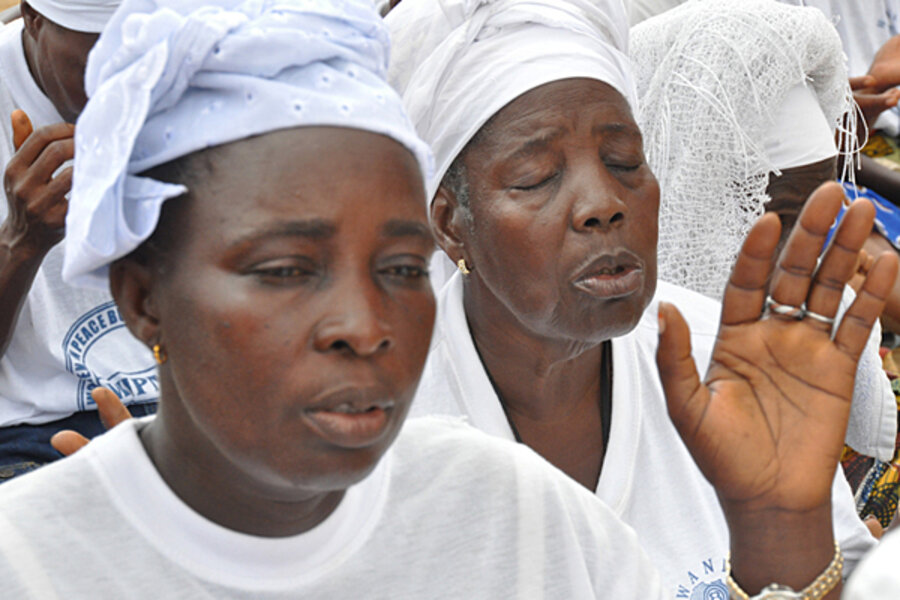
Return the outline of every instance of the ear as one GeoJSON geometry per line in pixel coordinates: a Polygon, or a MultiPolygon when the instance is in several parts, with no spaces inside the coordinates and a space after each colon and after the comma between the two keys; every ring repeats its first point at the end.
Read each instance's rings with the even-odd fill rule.
{"type": "Polygon", "coordinates": [[[453,191],[441,184],[430,206],[430,219],[433,231],[438,244],[454,263],[464,258],[469,267],[473,266],[471,257],[466,249],[466,243],[468,229],[467,220],[468,216],[466,207],[461,206],[453,191]]]}
{"type": "Polygon", "coordinates": [[[152,293],[153,288],[154,274],[150,266],[131,258],[124,258],[113,263],[110,268],[110,290],[125,323],[131,333],[149,347],[160,342],[160,333],[159,321],[152,293]]]}
{"type": "Polygon", "coordinates": [[[36,38],[38,31],[43,25],[45,20],[43,16],[30,6],[28,2],[23,1],[20,5],[20,9],[26,34],[32,38],[36,38]]]}

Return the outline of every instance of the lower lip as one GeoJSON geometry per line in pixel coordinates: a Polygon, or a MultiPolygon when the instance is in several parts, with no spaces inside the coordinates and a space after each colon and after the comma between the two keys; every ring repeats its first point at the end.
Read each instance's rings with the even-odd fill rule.
{"type": "Polygon", "coordinates": [[[641,269],[631,268],[613,275],[595,275],[581,278],[575,284],[576,288],[598,298],[612,299],[627,296],[639,290],[643,282],[643,273],[641,269]]]}
{"type": "Polygon", "coordinates": [[[360,448],[369,446],[379,440],[386,431],[389,421],[388,414],[392,409],[376,408],[372,410],[360,413],[349,413],[318,411],[310,411],[305,413],[306,420],[326,439],[336,445],[347,448],[360,448]]]}

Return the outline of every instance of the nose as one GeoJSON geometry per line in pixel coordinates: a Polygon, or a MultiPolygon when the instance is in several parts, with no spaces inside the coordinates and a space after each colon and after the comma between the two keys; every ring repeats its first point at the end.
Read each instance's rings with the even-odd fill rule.
{"type": "Polygon", "coordinates": [[[372,357],[391,348],[394,344],[393,331],[384,314],[387,300],[373,283],[368,285],[357,282],[349,282],[343,285],[337,285],[324,301],[327,311],[316,327],[313,341],[315,349],[319,352],[334,352],[361,357],[372,357]]]}
{"type": "Polygon", "coordinates": [[[602,164],[585,165],[575,182],[573,192],[575,199],[572,205],[572,227],[577,231],[583,232],[600,231],[606,231],[622,225],[627,214],[627,205],[621,200],[621,188],[608,173],[606,167],[602,164]]]}

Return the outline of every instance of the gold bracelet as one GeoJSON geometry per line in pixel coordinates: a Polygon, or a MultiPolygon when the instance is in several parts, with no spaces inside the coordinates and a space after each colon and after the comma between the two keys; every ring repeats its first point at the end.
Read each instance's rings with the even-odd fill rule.
{"type": "Polygon", "coordinates": [[[765,588],[757,595],[751,598],[734,580],[731,575],[730,556],[727,562],[727,568],[728,572],[727,583],[731,598],[737,600],[764,600],[768,599],[801,600],[819,600],[832,590],[843,577],[843,556],[838,542],[836,540],[834,557],[826,569],[808,586],[798,593],[788,587],[773,583],[765,588]]]}

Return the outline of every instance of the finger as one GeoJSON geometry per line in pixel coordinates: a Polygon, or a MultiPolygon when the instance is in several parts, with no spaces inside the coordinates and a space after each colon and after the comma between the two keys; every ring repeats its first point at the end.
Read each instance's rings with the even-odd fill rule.
{"type": "Polygon", "coordinates": [[[876,78],[870,75],[863,75],[865,76],[849,77],[849,83],[852,91],[868,88],[871,88],[875,86],[877,82],[876,78]]]}
{"type": "Polygon", "coordinates": [[[722,325],[735,325],[746,322],[758,320],[761,313],[766,294],[766,287],[772,268],[774,254],[778,244],[781,230],[780,221],[776,214],[770,213],[760,218],[747,235],[732,271],[724,294],[722,313],[722,325]]]}
{"type": "Polygon", "coordinates": [[[841,207],[844,196],[843,188],[834,181],[821,185],[808,199],[779,258],[772,281],[770,294],[776,302],[789,306],[802,306],[806,301],[822,247],[829,231],[841,207]]]}
{"type": "Polygon", "coordinates": [[[15,109],[11,115],[11,120],[13,131],[14,150],[18,150],[33,131],[33,126],[27,114],[22,109],[15,109]]]}
{"type": "MultiPolygon", "coordinates": [[[[808,310],[828,318],[834,318],[840,305],[845,285],[857,271],[862,247],[871,233],[875,215],[874,205],[865,200],[856,200],[847,210],[815,274],[813,284],[806,302],[808,310]]],[[[831,331],[833,325],[810,318],[804,320],[811,326],[824,330],[831,331]]]]}
{"type": "Polygon", "coordinates": [[[24,142],[14,155],[7,168],[22,169],[31,165],[42,153],[47,146],[56,141],[74,138],[74,126],[67,123],[58,123],[35,130],[24,142]]]}
{"type": "Polygon", "coordinates": [[[869,515],[864,521],[864,523],[873,537],[880,540],[884,534],[884,529],[879,520],[875,516],[869,515]]]}
{"type": "Polygon", "coordinates": [[[57,432],[50,440],[51,445],[59,452],[65,456],[69,456],[88,444],[89,440],[77,432],[69,430],[57,432]]]}
{"type": "Polygon", "coordinates": [[[90,392],[97,406],[100,418],[105,427],[109,429],[131,418],[131,414],[113,391],[107,388],[99,387],[90,392]]]}
{"type": "Polygon", "coordinates": [[[28,170],[28,177],[37,183],[44,184],[50,182],[56,173],[64,163],[73,159],[75,148],[73,138],[65,138],[63,139],[54,141],[44,147],[40,154],[32,163],[28,170]]]}
{"type": "Polygon", "coordinates": [[[877,258],[868,274],[860,292],[843,317],[834,338],[834,345],[857,361],[868,340],[874,322],[881,315],[896,278],[898,267],[898,255],[894,252],[885,252],[877,258]]]}
{"type": "Polygon", "coordinates": [[[701,381],[691,353],[690,330],[680,313],[673,305],[660,301],[658,313],[660,334],[656,360],[660,377],[665,394],[670,417],[685,442],[690,445],[702,420],[709,402],[709,393],[701,381]]]}
{"type": "Polygon", "coordinates": [[[36,211],[46,214],[55,209],[61,211],[61,215],[64,219],[68,204],[67,199],[67,195],[71,190],[72,185],[73,169],[71,166],[63,170],[46,185],[42,193],[42,198],[40,202],[36,207],[36,211]]]}

